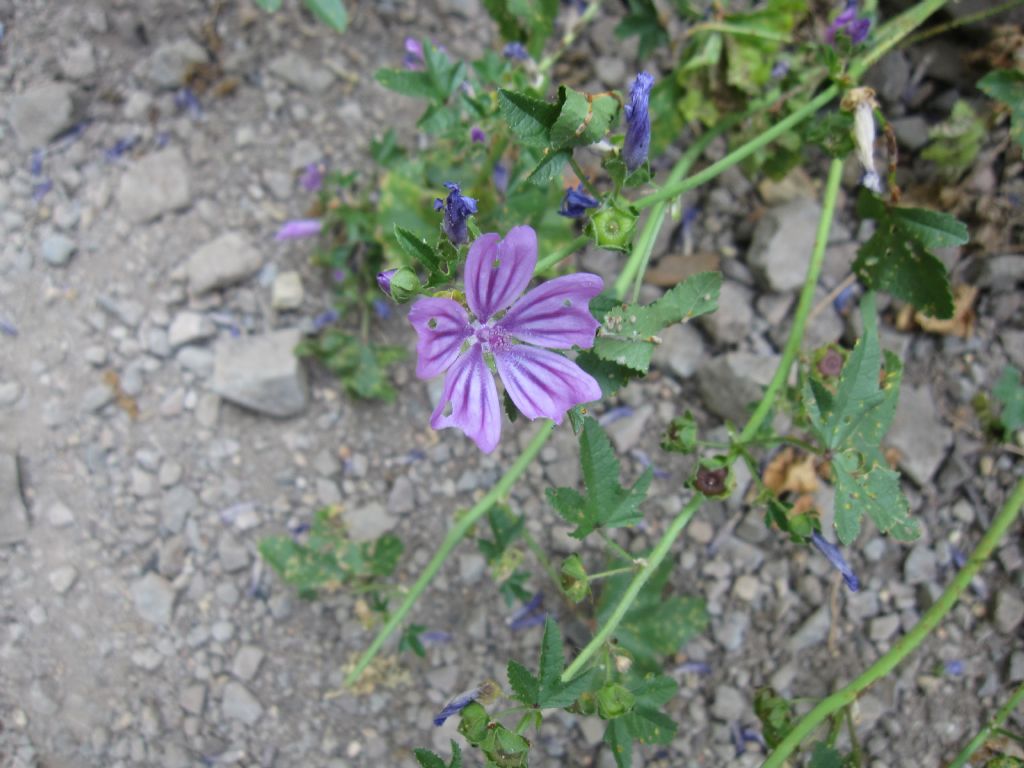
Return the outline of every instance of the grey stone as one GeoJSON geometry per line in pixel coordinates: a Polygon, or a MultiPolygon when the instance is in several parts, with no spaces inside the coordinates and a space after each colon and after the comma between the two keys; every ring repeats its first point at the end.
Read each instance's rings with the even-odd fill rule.
{"type": "Polygon", "coordinates": [[[247,725],[254,725],[262,717],[263,707],[251,692],[238,682],[232,681],[225,684],[222,703],[222,715],[227,719],[240,721],[247,725]]]}
{"type": "Polygon", "coordinates": [[[230,640],[235,635],[235,627],[231,622],[223,620],[215,622],[211,628],[211,635],[216,642],[224,643],[230,640]]]}
{"type": "Polygon", "coordinates": [[[152,648],[144,648],[133,652],[130,657],[133,664],[143,670],[152,672],[157,669],[162,665],[164,658],[158,651],[152,648]]]}
{"type": "Polygon", "coordinates": [[[696,328],[687,323],[679,323],[664,329],[660,335],[661,343],[655,347],[652,357],[653,364],[657,367],[666,369],[681,379],[689,378],[695,373],[700,363],[706,359],[705,345],[700,333],[696,328]]]}
{"type": "Polygon", "coordinates": [[[22,497],[22,483],[17,468],[17,457],[12,454],[0,454],[0,546],[15,543],[24,540],[29,531],[29,512],[25,507],[25,502],[22,497]]]}
{"type": "Polygon", "coordinates": [[[200,342],[216,335],[216,326],[208,318],[201,314],[193,311],[182,311],[175,316],[168,330],[167,339],[173,349],[196,342],[200,342]]]}
{"type": "Polygon", "coordinates": [[[58,53],[58,63],[62,73],[68,79],[80,81],[90,79],[96,72],[96,61],[93,47],[88,39],[80,38],[61,47],[58,53]]]}
{"type": "Polygon", "coordinates": [[[486,560],[482,555],[475,553],[464,554],[459,556],[459,570],[460,578],[464,583],[472,585],[478,583],[485,571],[486,567],[486,560]]]}
{"type": "Polygon", "coordinates": [[[904,579],[907,584],[930,583],[935,582],[938,576],[938,566],[936,554],[928,544],[922,542],[915,545],[911,550],[904,563],[904,579]]]}
{"type": "Polygon", "coordinates": [[[282,330],[267,334],[237,339],[224,339],[217,345],[213,378],[211,388],[224,399],[267,415],[285,417],[298,415],[306,408],[308,401],[307,383],[304,367],[293,351],[303,337],[298,330],[282,330]]]}
{"type": "Polygon", "coordinates": [[[825,641],[831,622],[828,604],[821,606],[809,617],[803,623],[791,636],[786,647],[793,653],[798,653],[821,643],[825,641]]]}
{"type": "Polygon", "coordinates": [[[765,387],[770,382],[778,365],[779,357],[775,355],[757,355],[746,352],[731,352],[710,360],[697,371],[698,386],[705,406],[718,416],[741,423],[748,414],[747,404],[759,400],[765,387]]]}
{"type": "Polygon", "coordinates": [[[191,197],[187,160],[179,147],[170,147],[148,155],[134,163],[122,176],[117,191],[117,200],[125,217],[132,223],[144,223],[158,218],[164,214],[188,207],[191,197]]]}
{"type": "Polygon", "coordinates": [[[20,399],[22,392],[21,385],[16,381],[8,381],[6,382],[0,382],[0,407],[9,407],[14,405],[20,399]]]}
{"type": "Polygon", "coordinates": [[[155,573],[150,572],[134,583],[131,588],[131,595],[137,612],[145,621],[159,625],[166,625],[171,622],[176,594],[169,582],[155,573]]]}
{"type": "Polygon", "coordinates": [[[201,717],[205,708],[207,691],[206,686],[200,683],[196,683],[188,686],[181,691],[178,698],[179,706],[187,713],[197,717],[201,717]]]}
{"type": "Polygon", "coordinates": [[[233,660],[231,669],[233,675],[243,682],[247,682],[254,678],[258,671],[264,657],[264,651],[255,645],[243,645],[236,654],[233,660]]]}
{"type": "Polygon", "coordinates": [[[334,81],[334,74],[328,69],[318,66],[305,57],[293,52],[287,52],[272,60],[268,66],[270,72],[296,88],[315,94],[320,94],[327,90],[334,81]]]}
{"type": "Polygon", "coordinates": [[[105,385],[97,385],[86,389],[82,396],[80,403],[80,408],[83,413],[94,413],[101,410],[114,401],[114,393],[112,389],[105,385]]]}
{"type": "Polygon", "coordinates": [[[190,292],[194,295],[200,295],[212,290],[232,285],[248,278],[260,270],[262,257],[259,251],[240,233],[226,232],[201,247],[192,254],[187,263],[187,270],[190,292]]]}
{"type": "Polygon", "coordinates": [[[700,317],[698,321],[714,340],[724,344],[734,344],[740,342],[749,334],[753,320],[753,294],[748,288],[734,281],[728,280],[722,284],[717,308],[715,312],[700,317]]]}
{"type": "Polygon", "coordinates": [[[930,140],[929,133],[930,129],[926,120],[921,115],[912,115],[894,119],[890,121],[899,144],[912,151],[916,151],[926,145],[930,140]]]}
{"type": "Polygon", "coordinates": [[[878,642],[889,640],[898,630],[900,626],[900,615],[895,613],[877,617],[871,621],[869,627],[869,635],[872,641],[878,642]]]}
{"type": "Polygon", "coordinates": [[[1018,650],[1013,653],[1011,657],[1008,676],[1010,682],[1019,682],[1024,681],[1024,651],[1018,650]]]}
{"type": "Polygon", "coordinates": [[[229,573],[245,569],[249,565],[250,557],[248,550],[245,545],[228,533],[223,533],[218,542],[218,556],[224,571],[229,573]]]}
{"type": "Polygon", "coordinates": [[[77,248],[76,242],[65,236],[60,234],[51,234],[42,240],[40,250],[43,260],[52,267],[66,267],[77,248]]]}
{"type": "Polygon", "coordinates": [[[367,504],[352,510],[347,510],[344,515],[349,534],[352,540],[357,542],[373,540],[390,531],[396,526],[398,519],[383,507],[379,502],[372,501],[367,504]]]}
{"type": "Polygon", "coordinates": [[[872,87],[882,100],[891,104],[899,101],[904,94],[911,76],[911,65],[906,53],[899,50],[893,50],[880,59],[868,72],[865,79],[866,84],[872,87]]]}
{"type": "Polygon", "coordinates": [[[638,443],[645,432],[647,423],[654,412],[654,406],[650,404],[645,404],[636,408],[628,415],[615,420],[606,426],[605,431],[615,447],[618,454],[625,454],[638,443]]]}
{"type": "Polygon", "coordinates": [[[317,472],[325,477],[329,477],[337,474],[341,471],[342,467],[340,462],[331,451],[324,449],[317,453],[313,460],[312,465],[317,472]]]}
{"type": "Polygon", "coordinates": [[[48,580],[54,591],[61,595],[65,594],[70,590],[77,580],[78,576],[78,571],[72,566],[68,565],[59,567],[48,574],[48,580]]]}
{"type": "Polygon", "coordinates": [[[978,286],[989,289],[996,293],[1014,291],[1024,280],[1024,254],[1001,254],[989,256],[983,259],[977,281],[978,286]]]}
{"type": "Polygon", "coordinates": [[[177,40],[165,43],[157,47],[145,63],[145,74],[155,86],[165,89],[173,89],[183,87],[191,68],[208,62],[208,54],[202,46],[187,37],[177,40]]]}
{"type": "Polygon", "coordinates": [[[799,198],[786,204],[768,209],[756,226],[746,259],[760,285],[775,292],[796,291],[803,283],[814,244],[821,209],[815,201],[799,198]]]}
{"type": "Polygon", "coordinates": [[[929,386],[915,387],[904,385],[901,389],[895,415],[886,441],[901,453],[900,465],[910,478],[919,485],[924,486],[928,484],[943,461],[954,439],[953,433],[936,417],[938,413],[929,386]]]}
{"type": "Polygon", "coordinates": [[[295,271],[285,271],[276,276],[272,285],[271,302],[272,307],[277,310],[295,310],[302,306],[304,291],[300,275],[295,271]]]}
{"type": "Polygon", "coordinates": [[[196,346],[185,346],[178,350],[175,358],[181,366],[202,378],[206,378],[213,374],[215,369],[215,358],[213,353],[207,349],[196,346]]]}
{"type": "Polygon", "coordinates": [[[995,596],[993,607],[993,620],[997,630],[1003,634],[1012,635],[1024,619],[1024,603],[1012,588],[1002,588],[995,596]]]}
{"type": "Polygon", "coordinates": [[[713,634],[717,643],[727,651],[734,651],[739,649],[743,644],[750,621],[750,613],[733,611],[729,613],[713,627],[713,634]]]}
{"type": "Polygon", "coordinates": [[[145,307],[135,299],[102,295],[97,298],[97,305],[107,314],[119,322],[130,328],[136,328],[145,315],[145,307]]]}
{"type": "Polygon", "coordinates": [[[68,527],[74,524],[74,514],[64,503],[58,500],[49,506],[46,514],[49,524],[55,528],[63,528],[68,527]]]}
{"type": "Polygon", "coordinates": [[[21,149],[26,150],[40,148],[72,126],[74,107],[72,98],[73,90],[69,84],[53,82],[42,82],[28,87],[24,92],[13,97],[10,101],[7,117],[14,131],[21,149]]]}
{"type": "Polygon", "coordinates": [[[740,720],[746,712],[747,703],[742,693],[735,688],[727,685],[720,685],[716,691],[715,698],[711,708],[711,714],[717,719],[729,723],[740,720]]]}
{"type": "Polygon", "coordinates": [[[186,552],[186,546],[184,538],[178,535],[174,535],[161,542],[157,555],[157,570],[159,574],[169,579],[174,579],[181,573],[184,567],[186,552]]]}
{"type": "Polygon", "coordinates": [[[415,508],[416,499],[414,486],[407,476],[401,475],[396,479],[388,496],[387,503],[387,507],[390,512],[397,515],[409,513],[415,508]]]}
{"type": "Polygon", "coordinates": [[[600,56],[594,61],[595,73],[600,81],[611,88],[621,88],[626,79],[626,70],[625,63],[621,56],[600,56]]]}
{"type": "Polygon", "coordinates": [[[166,493],[162,500],[161,525],[164,529],[172,533],[180,533],[183,529],[188,516],[199,507],[199,500],[193,491],[185,486],[175,486],[166,493]]]}

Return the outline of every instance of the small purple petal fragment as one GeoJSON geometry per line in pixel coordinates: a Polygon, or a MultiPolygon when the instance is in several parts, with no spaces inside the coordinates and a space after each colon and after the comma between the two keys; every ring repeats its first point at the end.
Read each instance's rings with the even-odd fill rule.
{"type": "Polygon", "coordinates": [[[821,536],[817,531],[813,531],[811,535],[812,542],[818,549],[842,575],[844,581],[849,589],[854,592],[859,590],[859,580],[845,560],[839,549],[821,536]]]}
{"type": "Polygon", "coordinates": [[[341,268],[337,268],[331,271],[331,277],[332,281],[339,284],[343,282],[346,278],[347,274],[345,270],[341,268]]]}
{"type": "Polygon", "coordinates": [[[451,699],[432,721],[435,726],[441,726],[450,717],[458,713],[467,706],[478,698],[480,694],[479,688],[475,688],[459,694],[451,699]]]}
{"type": "Polygon", "coordinates": [[[629,406],[620,406],[610,409],[598,417],[597,421],[602,426],[606,426],[624,418],[627,418],[634,414],[634,409],[629,406]]]}
{"type": "Polygon", "coordinates": [[[481,128],[477,127],[472,127],[470,134],[471,138],[471,142],[476,143],[486,143],[486,134],[481,128]]]}
{"type": "Polygon", "coordinates": [[[386,319],[392,315],[391,305],[387,301],[378,298],[373,301],[372,305],[374,312],[379,319],[386,319]]]}
{"type": "Polygon", "coordinates": [[[955,568],[958,570],[962,569],[967,563],[967,558],[965,553],[954,545],[949,547],[951,560],[955,568]]]}
{"type": "Polygon", "coordinates": [[[32,186],[32,197],[35,202],[41,201],[53,188],[53,182],[49,179],[44,179],[44,180],[32,186]]]}
{"type": "Polygon", "coordinates": [[[587,209],[598,208],[601,202],[584,192],[584,187],[581,182],[576,189],[567,188],[562,201],[562,206],[558,213],[565,217],[577,219],[585,218],[587,209]]]}
{"type": "Polygon", "coordinates": [[[626,131],[622,152],[622,156],[628,171],[633,172],[647,160],[651,136],[651,126],[649,112],[649,99],[655,78],[646,72],[640,72],[631,87],[629,103],[625,105],[626,131]]]}
{"type": "Polygon", "coordinates": [[[12,323],[0,317],[0,334],[12,337],[17,337],[19,332],[16,326],[12,323]]]}
{"type": "Polygon", "coordinates": [[[452,364],[446,375],[442,396],[430,420],[431,427],[437,430],[449,427],[457,427],[474,441],[483,453],[492,453],[500,440],[502,412],[494,379],[483,357],[481,344],[475,344],[452,364]]]}
{"type": "Polygon", "coordinates": [[[733,721],[730,725],[730,738],[735,751],[734,756],[738,758],[742,756],[746,753],[746,745],[743,737],[741,724],[737,721],[733,721]]]}
{"type": "Polygon", "coordinates": [[[856,0],[848,0],[844,9],[827,28],[825,34],[825,40],[830,44],[834,44],[838,34],[842,33],[848,36],[853,44],[857,45],[865,41],[870,31],[871,21],[866,18],[857,18],[858,5],[856,0]]]}
{"type": "Polygon", "coordinates": [[[317,163],[310,163],[304,170],[300,178],[300,184],[303,189],[308,192],[316,192],[322,187],[324,176],[323,168],[317,163]]]}
{"type": "Polygon", "coordinates": [[[393,276],[398,270],[396,268],[383,271],[378,273],[376,279],[378,286],[385,295],[391,296],[391,280],[393,276]]]}
{"type": "Polygon", "coordinates": [[[630,450],[630,455],[636,459],[644,468],[651,468],[653,477],[661,479],[670,477],[670,472],[655,465],[649,455],[645,451],[635,448],[630,450]]]}
{"type": "Polygon", "coordinates": [[[955,677],[959,677],[963,675],[964,671],[964,663],[960,660],[950,660],[945,663],[944,667],[946,674],[955,677]]]}
{"type": "Polygon", "coordinates": [[[455,363],[463,343],[473,336],[473,332],[464,308],[452,299],[429,297],[419,299],[410,307],[409,320],[418,335],[417,351],[418,355],[416,374],[421,379],[433,378],[446,370],[455,363]]]}
{"type": "Polygon", "coordinates": [[[203,112],[202,107],[196,95],[190,88],[184,87],[175,92],[175,106],[180,111],[186,111],[193,120],[197,120],[201,117],[203,112]]]}
{"type": "Polygon", "coordinates": [[[511,60],[524,61],[530,58],[528,51],[522,43],[518,41],[514,41],[506,44],[503,50],[504,57],[511,60]]]}
{"type": "Polygon", "coordinates": [[[313,328],[314,332],[319,333],[327,327],[335,323],[339,318],[339,314],[334,308],[320,313],[313,318],[313,328]]]}
{"type": "Polygon", "coordinates": [[[784,60],[779,60],[774,65],[770,74],[772,78],[777,79],[784,77],[789,72],[790,66],[789,62],[784,60]]]}
{"type": "Polygon", "coordinates": [[[768,746],[766,741],[760,731],[751,727],[745,726],[741,728],[741,736],[745,743],[756,743],[761,747],[762,751],[767,752],[768,746]]]}
{"type": "Polygon", "coordinates": [[[299,239],[318,236],[322,229],[322,221],[318,219],[301,219],[287,221],[278,231],[275,236],[275,240],[280,241],[299,239]]]}
{"type": "Polygon", "coordinates": [[[493,168],[492,175],[492,181],[496,190],[503,198],[507,193],[509,178],[509,173],[507,167],[501,163],[496,163],[493,168]]]}
{"type": "Polygon", "coordinates": [[[692,660],[682,663],[673,669],[673,673],[680,674],[695,674],[699,676],[709,676],[712,672],[710,665],[705,662],[692,660]]]}
{"type": "Polygon", "coordinates": [[[404,43],[405,53],[403,59],[403,65],[406,69],[415,71],[423,69],[425,66],[424,52],[422,43],[418,40],[411,37],[406,37],[404,43]]]}
{"type": "Polygon", "coordinates": [[[451,642],[452,637],[449,633],[439,630],[432,630],[421,633],[418,638],[427,645],[442,645],[451,642]]]}
{"type": "Polygon", "coordinates": [[[104,156],[107,162],[113,162],[132,150],[140,142],[140,138],[137,134],[133,136],[119,139],[114,145],[105,151],[104,156]]]}
{"type": "Polygon", "coordinates": [[[31,153],[30,166],[30,171],[33,176],[42,176],[43,164],[45,153],[41,149],[36,149],[31,153]]]}
{"type": "Polygon", "coordinates": [[[857,294],[857,290],[855,285],[850,285],[838,294],[833,301],[833,308],[839,314],[844,316],[848,314],[852,305],[856,298],[857,294]]]}
{"type": "Polygon", "coordinates": [[[543,610],[544,593],[538,592],[532,597],[530,601],[513,613],[506,621],[508,628],[514,632],[543,624],[548,614],[543,610]]]}

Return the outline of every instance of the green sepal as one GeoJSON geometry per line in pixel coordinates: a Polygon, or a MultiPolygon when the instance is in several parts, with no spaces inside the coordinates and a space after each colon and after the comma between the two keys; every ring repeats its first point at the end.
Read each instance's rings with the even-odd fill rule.
{"type": "Polygon", "coordinates": [[[636,703],[636,697],[627,687],[615,682],[608,682],[596,694],[597,707],[599,715],[602,719],[609,720],[623,716],[632,711],[636,703]]]}
{"type": "Polygon", "coordinates": [[[474,701],[461,710],[458,731],[471,745],[478,746],[488,734],[489,715],[483,706],[474,701]]]}
{"type": "Polygon", "coordinates": [[[579,603],[590,595],[590,587],[587,573],[578,554],[573,553],[563,561],[560,571],[560,584],[567,597],[575,603],[579,603]]]}
{"type": "Polygon", "coordinates": [[[639,215],[638,211],[631,206],[616,201],[609,205],[606,205],[590,214],[585,225],[585,231],[599,247],[629,253],[631,249],[633,236],[639,215]]]}
{"type": "Polygon", "coordinates": [[[696,450],[698,441],[698,429],[695,417],[688,409],[683,415],[675,418],[671,421],[661,439],[661,448],[667,452],[674,452],[684,454],[689,454],[696,450]]]}

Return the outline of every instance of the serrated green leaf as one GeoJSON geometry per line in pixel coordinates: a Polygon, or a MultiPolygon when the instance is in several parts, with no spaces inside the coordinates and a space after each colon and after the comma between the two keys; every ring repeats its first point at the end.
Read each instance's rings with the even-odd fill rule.
{"type": "Polygon", "coordinates": [[[1013,366],[1006,366],[993,389],[993,396],[1000,402],[1001,406],[998,418],[1004,430],[1004,437],[1005,441],[1011,441],[1014,433],[1024,426],[1024,383],[1021,379],[1021,372],[1013,366]]]}
{"type": "Polygon", "coordinates": [[[421,768],[448,768],[442,758],[427,749],[417,748],[413,753],[421,768]]]}
{"type": "Polygon", "coordinates": [[[432,100],[437,98],[434,84],[430,76],[425,71],[413,71],[385,68],[375,71],[374,78],[385,87],[400,94],[412,97],[432,100]]]}
{"type": "Polygon", "coordinates": [[[774,749],[783,740],[790,729],[794,720],[794,714],[792,705],[786,698],[779,696],[770,686],[756,690],[754,701],[754,711],[762,726],[762,732],[769,748],[774,749]]]}
{"type": "Polygon", "coordinates": [[[545,620],[540,659],[539,678],[543,689],[559,681],[564,665],[564,654],[562,646],[562,637],[557,623],[549,616],[545,620]]]}
{"type": "Polygon", "coordinates": [[[511,659],[507,667],[507,678],[514,694],[512,698],[520,701],[528,706],[534,706],[539,699],[540,685],[538,679],[521,664],[511,659]]]}
{"type": "Polygon", "coordinates": [[[920,529],[917,521],[909,517],[909,505],[900,488],[899,473],[889,469],[880,450],[865,454],[852,449],[833,455],[831,464],[835,479],[835,516],[837,533],[843,544],[850,545],[859,533],[861,515],[867,513],[881,533],[889,533],[899,541],[912,541],[920,535],[920,529]]]}
{"type": "Polygon", "coordinates": [[[852,136],[853,124],[852,113],[836,111],[814,120],[808,120],[802,125],[803,137],[806,142],[816,144],[824,149],[827,154],[834,158],[842,158],[852,153],[855,147],[852,136]]]}
{"type": "Polygon", "coordinates": [[[557,148],[585,146],[599,142],[608,131],[613,119],[617,116],[620,107],[619,100],[608,94],[586,94],[562,85],[560,93],[561,110],[549,133],[551,146],[557,148]]]}
{"type": "Polygon", "coordinates": [[[457,129],[461,129],[461,122],[459,113],[446,104],[440,104],[434,103],[429,106],[417,121],[416,126],[425,133],[436,136],[442,136],[457,129]]]}
{"type": "Polygon", "coordinates": [[[822,742],[817,742],[814,746],[808,768],[843,768],[842,754],[822,742]]]}
{"type": "Polygon", "coordinates": [[[426,268],[428,272],[437,275],[446,276],[446,272],[442,268],[442,261],[435,250],[422,238],[415,233],[395,223],[393,230],[394,237],[397,243],[402,250],[410,259],[426,268]]]}
{"type": "Polygon", "coordinates": [[[432,82],[436,101],[442,103],[448,101],[465,79],[467,69],[465,63],[460,61],[456,62],[451,61],[443,50],[431,44],[429,40],[424,40],[422,44],[425,67],[425,72],[432,82]]]}
{"type": "Polygon", "coordinates": [[[620,305],[606,313],[593,349],[598,357],[643,373],[648,371],[658,333],[668,326],[716,310],[722,275],[716,272],[705,272],[692,275],[649,306],[636,306],[620,305]]]}
{"type": "Polygon", "coordinates": [[[929,251],[927,243],[945,243],[954,244],[965,242],[966,232],[962,224],[947,216],[923,210],[889,207],[869,191],[862,189],[856,206],[861,217],[876,219],[876,232],[859,250],[852,270],[871,288],[887,292],[912,304],[926,314],[938,318],[952,318],[954,304],[947,271],[941,261],[929,251]]]}
{"type": "Polygon", "coordinates": [[[629,490],[619,485],[620,465],[614,454],[610,441],[598,423],[591,418],[586,418],[580,441],[580,450],[582,473],[587,494],[585,498],[572,488],[549,489],[547,493],[550,503],[565,520],[577,526],[571,535],[581,539],[597,528],[621,527],[635,524],[643,517],[638,508],[645,496],[652,477],[652,471],[649,467],[629,490]]]}
{"type": "Polygon", "coordinates": [[[499,89],[498,96],[500,109],[511,131],[527,146],[547,147],[550,142],[549,136],[551,127],[558,118],[560,110],[558,106],[521,92],[499,89]]]}
{"type": "Polygon", "coordinates": [[[1024,147],[1024,72],[1017,70],[994,70],[979,80],[977,84],[978,88],[992,98],[1000,101],[1008,106],[1011,114],[1011,128],[1010,135],[1018,144],[1024,147]]]}
{"type": "Polygon", "coordinates": [[[559,179],[562,171],[571,156],[571,150],[560,150],[547,153],[529,175],[525,181],[540,186],[547,185],[559,179]]]}
{"type": "Polygon", "coordinates": [[[633,738],[625,722],[625,718],[617,718],[610,721],[606,728],[603,739],[610,749],[616,762],[617,768],[632,768],[632,754],[633,738]]]}
{"type": "Polygon", "coordinates": [[[341,0],[305,0],[306,7],[321,21],[339,33],[343,33],[347,29],[348,17],[346,9],[341,0]]]}

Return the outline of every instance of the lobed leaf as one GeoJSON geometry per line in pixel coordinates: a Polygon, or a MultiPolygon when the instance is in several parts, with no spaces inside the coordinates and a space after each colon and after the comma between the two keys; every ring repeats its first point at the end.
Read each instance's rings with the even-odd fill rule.
{"type": "Polygon", "coordinates": [[[550,141],[550,130],[559,116],[560,111],[558,106],[521,92],[499,89],[498,94],[499,106],[509,128],[525,145],[532,146],[547,147],[550,141]]]}
{"type": "Polygon", "coordinates": [[[978,81],[977,87],[991,98],[1001,101],[1009,107],[1011,118],[1011,126],[1010,135],[1018,144],[1024,147],[1024,73],[1019,70],[996,70],[989,73],[978,81]]]}
{"type": "Polygon", "coordinates": [[[619,100],[610,94],[586,94],[562,85],[560,92],[561,111],[550,129],[550,142],[553,147],[561,148],[590,145],[600,141],[608,131],[620,108],[619,100]]]}
{"type": "Polygon", "coordinates": [[[348,15],[345,7],[341,0],[305,0],[306,7],[321,21],[336,31],[342,33],[347,29],[348,15]]]}

